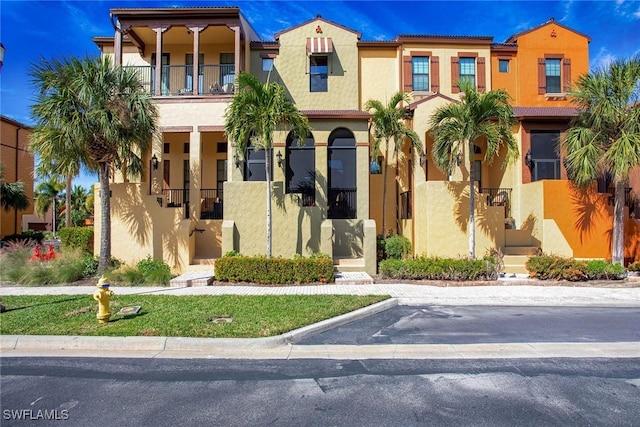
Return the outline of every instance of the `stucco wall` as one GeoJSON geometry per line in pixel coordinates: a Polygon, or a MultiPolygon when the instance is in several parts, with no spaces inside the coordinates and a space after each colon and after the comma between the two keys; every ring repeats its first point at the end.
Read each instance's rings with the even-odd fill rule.
{"type": "MultiPolygon", "coordinates": [[[[459,43],[461,44],[443,44],[417,43],[405,42],[402,47],[403,51],[403,56],[411,56],[411,53],[430,52],[432,57],[439,57],[439,92],[448,96],[458,97],[459,95],[453,93],[452,86],[458,82],[452,82],[452,65],[451,60],[453,57],[474,56],[485,59],[485,75],[486,91],[491,90],[490,46],[483,46],[474,45],[459,43]]],[[[478,68],[476,59],[476,82],[478,82],[478,68]]]]}
{"type": "MultiPolygon", "coordinates": [[[[169,208],[160,206],[155,195],[151,196],[147,195],[147,191],[141,184],[111,184],[110,189],[112,193],[111,204],[111,234],[112,256],[132,265],[148,256],[165,261],[171,268],[174,273],[182,272],[190,263],[191,244],[189,236],[191,221],[184,219],[184,208],[169,208]]],[[[95,194],[95,225],[94,254],[98,255],[100,251],[101,215],[101,206],[99,186],[97,184],[94,188],[95,194]]]]}
{"type": "Polygon", "coordinates": [[[360,105],[363,107],[366,102],[371,99],[379,100],[386,105],[388,100],[397,92],[401,90],[400,83],[400,66],[398,49],[394,47],[388,48],[377,48],[373,49],[365,49],[361,48],[359,52],[360,58],[360,105]]]}
{"type": "Polygon", "coordinates": [[[562,54],[564,58],[571,59],[571,78],[573,82],[582,74],[589,71],[588,39],[555,23],[551,23],[518,37],[518,51],[516,59],[517,63],[518,92],[516,96],[519,105],[538,106],[565,106],[570,104],[569,99],[561,99],[547,100],[544,94],[538,94],[538,58],[544,58],[546,54],[562,54]]]}
{"type": "MultiPolygon", "coordinates": [[[[413,221],[415,228],[415,254],[419,255],[455,257],[468,255],[468,228],[469,210],[468,187],[465,183],[431,181],[417,184],[414,199],[416,204],[413,221]]],[[[490,207],[483,203],[483,198],[476,195],[476,242],[475,251],[477,257],[484,255],[486,249],[504,246],[504,216],[502,207],[490,207]]]]}
{"type": "MultiPolygon", "coordinates": [[[[322,20],[314,20],[304,25],[300,26],[281,34],[279,39],[280,45],[279,55],[274,59],[274,66],[280,79],[284,84],[299,109],[304,110],[330,110],[334,109],[349,110],[359,110],[358,81],[359,72],[358,65],[357,34],[322,20]],[[320,36],[332,38],[334,52],[328,56],[328,92],[310,92],[309,67],[309,58],[306,51],[307,38],[320,36]],[[319,25],[323,32],[319,35],[315,30],[319,25]]],[[[260,62],[252,61],[256,66],[260,66],[260,62]]]]}
{"type": "Polygon", "coordinates": [[[1,145],[0,148],[0,161],[3,165],[3,178],[5,182],[10,183],[20,181],[24,183],[25,194],[30,199],[30,206],[24,210],[20,210],[16,213],[15,209],[5,210],[0,208],[0,236],[4,236],[21,232],[22,218],[23,214],[27,215],[34,212],[33,198],[34,196],[34,180],[33,176],[34,166],[34,155],[29,151],[30,135],[30,130],[25,129],[12,122],[5,121],[3,117],[0,126],[1,145]]]}

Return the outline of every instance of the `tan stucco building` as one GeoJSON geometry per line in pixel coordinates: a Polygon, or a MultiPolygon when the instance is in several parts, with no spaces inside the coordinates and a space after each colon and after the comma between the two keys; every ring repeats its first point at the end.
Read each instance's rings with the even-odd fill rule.
{"type": "MultiPolygon", "coordinates": [[[[575,112],[567,103],[566,88],[588,68],[588,37],[552,21],[498,43],[485,36],[401,35],[390,41],[362,41],[359,32],[318,16],[277,34],[272,41],[260,40],[238,8],[230,7],[206,8],[120,9],[111,10],[117,30],[114,37],[95,37],[102,54],[112,56],[117,64],[135,68],[159,108],[161,133],[147,157],[149,172],[137,183],[116,178],[112,188],[112,253],[129,263],[148,256],[164,259],[177,273],[207,263],[232,249],[244,254],[266,253],[266,198],[264,152],[250,148],[242,156],[235,152],[235,144],[223,133],[225,109],[232,100],[237,72],[250,72],[264,81],[280,82],[296,105],[308,118],[313,131],[300,147],[290,133],[282,131],[275,135],[273,153],[273,255],[285,257],[323,252],[331,255],[339,268],[376,273],[376,235],[381,233],[382,175],[371,169],[372,161],[395,171],[390,159],[371,159],[370,115],[362,108],[368,99],[388,100],[397,90],[409,93],[412,101],[407,107],[407,123],[420,135],[424,149],[421,153],[406,146],[399,160],[397,181],[394,173],[388,173],[387,227],[412,239],[414,255],[458,256],[467,253],[468,166],[471,159],[479,165],[476,190],[478,217],[477,250],[498,249],[513,256],[514,265],[525,262],[521,257],[539,250],[579,257],[606,258],[611,250],[602,237],[611,226],[608,194],[595,193],[589,203],[597,203],[601,214],[588,219],[588,233],[570,226],[584,200],[569,197],[571,190],[555,146],[575,112]],[[500,157],[490,165],[483,161],[483,144],[460,160],[460,167],[449,177],[437,170],[430,157],[429,117],[437,107],[459,100],[458,80],[471,79],[480,92],[502,87],[511,93],[518,124],[513,130],[521,148],[519,161],[503,170],[500,157]],[[575,204],[556,203],[554,196],[575,204]]],[[[627,258],[640,257],[639,243],[628,246],[627,258]]],[[[630,219],[628,231],[637,233],[637,220],[630,219]]]]}

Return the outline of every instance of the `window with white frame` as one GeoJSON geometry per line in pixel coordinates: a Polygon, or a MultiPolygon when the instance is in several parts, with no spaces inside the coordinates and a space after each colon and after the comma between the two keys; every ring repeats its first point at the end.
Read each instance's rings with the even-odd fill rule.
{"type": "Polygon", "coordinates": [[[476,87],[476,59],[472,57],[461,57],[459,60],[459,76],[460,82],[469,81],[473,87],[476,87]]]}
{"type": "Polygon", "coordinates": [[[549,93],[561,93],[561,59],[547,58],[545,62],[546,92],[549,93]]]}
{"type": "Polygon", "coordinates": [[[414,56],[412,59],[412,86],[414,91],[430,91],[429,80],[429,57],[414,56]]]}

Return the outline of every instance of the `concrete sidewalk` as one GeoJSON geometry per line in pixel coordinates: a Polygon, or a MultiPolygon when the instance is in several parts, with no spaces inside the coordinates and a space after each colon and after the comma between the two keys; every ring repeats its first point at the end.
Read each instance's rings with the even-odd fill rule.
{"type": "MultiPolygon", "coordinates": [[[[393,298],[374,305],[275,337],[248,339],[224,339],[161,337],[6,336],[0,336],[1,357],[42,356],[89,357],[228,358],[257,359],[322,358],[335,359],[383,359],[406,358],[417,359],[504,358],[593,357],[603,358],[626,357],[640,357],[640,342],[560,343],[441,344],[429,345],[297,345],[301,338],[360,319],[398,304],[411,305],[489,305],[619,307],[640,307],[640,288],[532,286],[525,279],[521,285],[441,287],[405,284],[289,286],[281,287],[239,286],[215,286],[182,288],[152,287],[111,287],[117,295],[147,294],[170,295],[299,295],[322,294],[389,295],[393,298]]],[[[0,295],[91,295],[96,288],[92,286],[65,287],[0,287],[0,295]]]]}

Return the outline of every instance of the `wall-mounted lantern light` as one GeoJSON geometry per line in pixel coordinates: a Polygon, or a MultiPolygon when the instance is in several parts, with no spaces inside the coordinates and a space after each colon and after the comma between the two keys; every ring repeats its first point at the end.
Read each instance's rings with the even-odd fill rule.
{"type": "Polygon", "coordinates": [[[152,160],[152,166],[154,170],[157,170],[159,166],[159,161],[155,153],[152,157],[151,162],[152,160]]]}
{"type": "Polygon", "coordinates": [[[276,155],[278,167],[283,167],[283,161],[282,157],[283,157],[281,152],[279,150],[276,155]]]}
{"type": "Polygon", "coordinates": [[[527,167],[532,168],[533,164],[532,155],[530,149],[526,154],[524,158],[524,161],[527,167]]]}
{"type": "Polygon", "coordinates": [[[426,154],[425,152],[421,152],[420,154],[419,161],[420,166],[424,166],[426,162],[426,154]]]}
{"type": "Polygon", "coordinates": [[[462,162],[462,155],[459,151],[456,157],[456,160],[457,166],[461,166],[462,162]]]}

